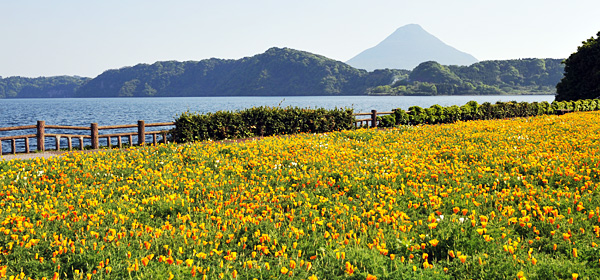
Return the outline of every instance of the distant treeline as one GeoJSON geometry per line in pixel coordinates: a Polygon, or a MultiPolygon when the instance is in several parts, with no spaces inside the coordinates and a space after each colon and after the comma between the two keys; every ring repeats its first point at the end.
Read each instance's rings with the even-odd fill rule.
{"type": "Polygon", "coordinates": [[[82,84],[91,79],[82,77],[70,76],[42,77],[36,78],[15,77],[4,78],[0,77],[0,98],[52,98],[57,97],[61,98],[68,97],[75,97],[75,92],[82,84]]]}
{"type": "Polygon", "coordinates": [[[405,77],[396,81],[390,85],[383,85],[371,89],[370,94],[401,95],[482,95],[505,94],[556,94],[556,85],[563,76],[564,66],[561,59],[521,59],[519,60],[483,61],[467,66],[445,66],[433,61],[425,62],[419,65],[405,77]]]}
{"type": "Polygon", "coordinates": [[[159,62],[150,65],[144,64],[106,71],[94,79],[68,76],[54,77],[26,78],[18,77],[0,78],[0,98],[79,97],[167,97],[190,96],[294,96],[327,95],[463,95],[504,94],[554,94],[556,85],[564,75],[560,59],[530,59],[480,62],[469,66],[443,66],[436,62],[424,62],[412,70],[383,69],[370,72],[352,67],[344,63],[311,53],[285,48],[271,48],[264,53],[236,60],[212,59],[182,62],[173,61],[159,62]]]}

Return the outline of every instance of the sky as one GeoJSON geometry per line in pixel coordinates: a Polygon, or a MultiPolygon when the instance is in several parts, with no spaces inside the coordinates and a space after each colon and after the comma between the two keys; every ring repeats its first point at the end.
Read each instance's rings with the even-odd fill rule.
{"type": "Polygon", "coordinates": [[[144,0],[58,0],[0,0],[0,77],[16,76],[31,77],[66,75],[94,77],[105,71],[138,64],[169,60],[186,61],[212,58],[237,59],[262,53],[272,47],[286,47],[318,54],[340,61],[346,61],[363,51],[376,45],[405,24],[418,24],[445,43],[482,60],[495,60],[529,58],[565,58],[576,51],[581,42],[597,34],[600,29],[600,0],[411,0],[304,0],[300,1],[282,0],[176,0],[166,1],[144,0]]]}

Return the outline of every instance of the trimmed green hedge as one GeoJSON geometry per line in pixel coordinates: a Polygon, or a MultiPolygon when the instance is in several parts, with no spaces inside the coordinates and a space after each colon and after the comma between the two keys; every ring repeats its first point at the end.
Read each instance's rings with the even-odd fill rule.
{"type": "Polygon", "coordinates": [[[175,121],[175,128],[170,131],[171,136],[173,141],[178,142],[202,141],[207,140],[218,140],[265,136],[310,132],[319,133],[350,129],[354,127],[353,109],[337,109],[329,110],[321,108],[315,109],[303,109],[295,107],[278,108],[260,107],[255,107],[238,111],[219,111],[214,113],[200,114],[186,112],[180,115],[175,121]]]}
{"type": "Polygon", "coordinates": [[[600,110],[600,99],[587,100],[567,101],[555,101],[551,103],[545,102],[534,102],[530,103],[524,102],[498,102],[494,104],[487,102],[479,104],[475,101],[471,101],[460,107],[455,105],[447,107],[443,107],[439,105],[434,105],[429,108],[423,108],[416,106],[410,107],[408,113],[401,109],[396,109],[394,114],[378,117],[380,127],[391,127],[397,125],[440,124],[438,123],[452,123],[458,121],[500,119],[505,118],[524,117],[548,114],[556,114],[564,110],[576,112],[577,111],[589,111],[600,110]]]}
{"type": "MultiPolygon", "coordinates": [[[[175,128],[170,131],[171,139],[176,142],[182,142],[231,139],[300,133],[306,132],[319,133],[350,129],[354,128],[355,119],[352,109],[337,109],[329,110],[321,108],[315,109],[304,109],[296,107],[277,108],[263,107],[255,107],[239,111],[219,111],[214,113],[200,114],[185,112],[175,120],[175,128]]],[[[380,127],[390,127],[398,125],[409,125],[451,123],[459,121],[497,119],[533,116],[547,114],[556,114],[562,110],[573,111],[587,111],[600,110],[600,99],[589,100],[542,102],[498,102],[494,104],[487,102],[479,104],[475,101],[471,101],[460,107],[455,105],[446,107],[436,105],[426,108],[415,106],[410,107],[408,112],[401,109],[395,109],[394,114],[377,117],[380,127]]]]}

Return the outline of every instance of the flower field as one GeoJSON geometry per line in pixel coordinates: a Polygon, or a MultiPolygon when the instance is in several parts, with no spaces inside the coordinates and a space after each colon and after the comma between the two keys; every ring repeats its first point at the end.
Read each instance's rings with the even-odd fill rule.
{"type": "Polygon", "coordinates": [[[401,279],[600,279],[600,112],[580,112],[561,116],[547,115],[536,117],[375,130],[363,129],[322,134],[303,134],[236,143],[200,143],[136,148],[24,161],[0,161],[0,279],[401,279]]]}

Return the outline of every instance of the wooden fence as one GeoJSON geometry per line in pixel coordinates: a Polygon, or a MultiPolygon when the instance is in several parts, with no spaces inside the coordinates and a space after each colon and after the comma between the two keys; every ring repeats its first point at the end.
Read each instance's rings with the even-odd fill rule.
{"type": "Polygon", "coordinates": [[[36,134],[18,135],[0,137],[0,154],[2,154],[2,141],[10,141],[13,155],[17,152],[16,140],[23,140],[25,148],[24,153],[30,153],[30,138],[35,138],[37,141],[37,151],[46,151],[45,144],[47,138],[55,138],[56,150],[60,150],[60,146],[61,138],[66,138],[69,152],[73,149],[73,139],[78,140],[80,149],[84,150],[84,139],[90,139],[92,149],[96,149],[100,148],[99,139],[106,138],[108,148],[112,147],[112,143],[111,138],[117,138],[117,145],[120,149],[123,143],[122,138],[126,136],[129,145],[133,145],[133,137],[137,135],[137,145],[144,145],[146,142],[146,135],[152,135],[154,145],[158,143],[157,135],[161,135],[163,144],[167,142],[167,130],[153,131],[146,131],[147,127],[173,126],[175,122],[155,123],[146,124],[142,119],[137,124],[105,126],[100,126],[96,123],[92,123],[89,127],[77,126],[51,125],[46,125],[44,121],[38,121],[36,125],[8,127],[0,128],[0,132],[5,131],[36,129],[36,134]],[[50,129],[71,130],[88,131],[88,134],[74,134],[52,133],[46,133],[50,129]],[[137,132],[132,132],[105,134],[99,134],[100,130],[126,129],[128,128],[137,128],[137,132]]]}
{"type": "MultiPolygon", "coordinates": [[[[50,125],[46,125],[45,121],[38,121],[36,125],[8,127],[0,127],[0,132],[5,131],[28,130],[35,129],[37,133],[33,134],[6,136],[0,137],[0,156],[3,152],[2,147],[2,141],[11,141],[11,153],[17,153],[17,140],[24,140],[24,148],[23,152],[30,153],[30,138],[35,138],[37,145],[36,151],[46,151],[45,144],[47,138],[54,138],[56,151],[61,149],[61,139],[67,139],[67,148],[69,151],[73,150],[73,141],[77,140],[81,150],[85,149],[84,139],[90,139],[92,149],[96,149],[100,148],[99,139],[106,138],[108,148],[112,147],[112,137],[117,139],[116,145],[121,149],[123,142],[122,138],[126,136],[129,145],[133,145],[133,137],[137,135],[137,145],[144,145],[146,141],[146,135],[153,135],[153,145],[158,143],[157,138],[158,134],[162,136],[161,142],[167,143],[167,130],[153,131],[146,131],[146,127],[173,126],[175,122],[153,123],[146,124],[143,120],[139,120],[137,124],[105,126],[100,126],[96,123],[91,123],[90,127],[78,126],[50,125]],[[129,128],[137,128],[137,132],[130,132],[106,134],[99,134],[99,130],[125,129],[129,128]],[[52,129],[86,131],[88,132],[84,134],[47,133],[47,130],[54,130],[52,129]]],[[[365,125],[376,128],[378,124],[377,119],[377,115],[383,115],[392,114],[395,112],[378,112],[372,109],[371,113],[355,113],[355,127],[361,127],[365,125]],[[363,118],[368,115],[370,118],[363,118]]]]}
{"type": "Polygon", "coordinates": [[[375,129],[378,125],[377,118],[378,115],[385,115],[394,114],[394,111],[388,112],[377,112],[377,110],[372,110],[371,113],[355,113],[354,115],[356,119],[355,122],[355,127],[361,127],[366,124],[375,129]],[[370,116],[370,118],[356,118],[358,115],[358,117],[363,116],[370,116]]]}

